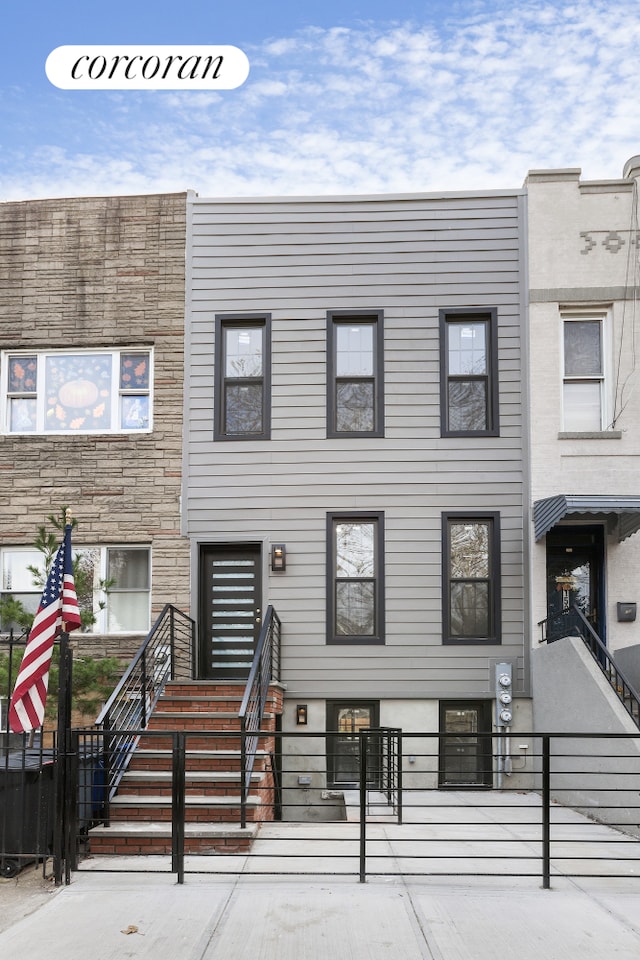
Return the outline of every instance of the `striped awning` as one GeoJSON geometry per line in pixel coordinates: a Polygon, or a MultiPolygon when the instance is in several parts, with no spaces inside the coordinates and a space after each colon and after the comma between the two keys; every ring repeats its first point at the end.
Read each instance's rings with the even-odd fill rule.
{"type": "Polygon", "coordinates": [[[619,543],[640,530],[640,496],[574,495],[561,495],[534,502],[534,517],[535,539],[539,540],[550,530],[566,517],[570,516],[576,519],[583,517],[587,523],[597,518],[606,521],[617,533],[619,543]]]}

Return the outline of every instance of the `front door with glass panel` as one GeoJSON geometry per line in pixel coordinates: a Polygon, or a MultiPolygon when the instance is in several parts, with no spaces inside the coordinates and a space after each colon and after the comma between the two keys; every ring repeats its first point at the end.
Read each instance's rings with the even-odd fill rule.
{"type": "Polygon", "coordinates": [[[492,771],[491,767],[492,747],[491,731],[492,727],[491,701],[466,702],[440,701],[440,733],[439,786],[455,788],[472,787],[490,787],[492,783],[492,771]]]}
{"type": "Polygon", "coordinates": [[[202,548],[200,564],[201,591],[199,675],[201,679],[230,680],[247,680],[261,626],[260,589],[261,551],[259,546],[245,545],[241,546],[208,546],[202,548]]]}
{"type": "MultiPolygon", "coordinates": [[[[328,782],[337,787],[357,787],[360,780],[360,731],[378,727],[379,706],[377,702],[352,701],[334,702],[327,703],[327,730],[331,735],[327,737],[328,782]]],[[[374,787],[379,785],[379,770],[380,766],[375,748],[369,754],[369,761],[367,773],[367,784],[374,787]]]]}
{"type": "Polygon", "coordinates": [[[605,633],[603,591],[603,527],[559,527],[547,533],[547,639],[552,640],[584,630],[584,626],[575,613],[576,606],[605,642],[605,633]]]}

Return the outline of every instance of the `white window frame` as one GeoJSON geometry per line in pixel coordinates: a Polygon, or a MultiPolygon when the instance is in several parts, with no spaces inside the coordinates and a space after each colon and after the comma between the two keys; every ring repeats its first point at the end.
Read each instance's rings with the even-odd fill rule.
{"type": "MultiPolygon", "coordinates": [[[[98,557],[94,572],[93,614],[97,619],[87,633],[113,636],[120,635],[146,635],[150,630],[151,612],[152,557],[150,546],[142,544],[111,544],[107,546],[82,545],[73,547],[73,556],[98,551],[98,557]],[[126,589],[119,590],[116,583],[107,593],[99,589],[98,582],[107,580],[109,553],[112,550],[145,551],[148,557],[148,583],[146,588],[126,589]],[[110,610],[110,597],[121,596],[126,592],[147,593],[146,625],[137,629],[127,629],[109,630],[110,610]],[[99,608],[103,602],[104,608],[99,608]]],[[[10,547],[0,548],[0,596],[19,594],[20,598],[28,594],[34,598],[30,605],[35,613],[43,590],[35,585],[31,590],[13,590],[4,588],[4,553],[20,554],[24,553],[28,563],[35,566],[41,566],[42,555],[32,547],[10,547]]]]}
{"type": "Polygon", "coordinates": [[[611,326],[608,311],[595,309],[590,311],[562,311],[560,316],[561,322],[560,351],[562,431],[568,433],[580,433],[601,432],[605,430],[610,421],[609,385],[611,381],[610,366],[610,350],[609,339],[611,326]],[[576,322],[598,322],[600,327],[601,373],[597,374],[582,374],[566,375],[565,370],[565,324],[576,322]],[[572,384],[599,384],[600,422],[599,426],[582,428],[568,422],[565,400],[565,386],[572,384]]]}
{"type": "Polygon", "coordinates": [[[3,434],[13,436],[97,435],[150,433],[153,428],[153,377],[154,365],[153,348],[146,345],[112,348],[90,348],[55,350],[36,350],[20,349],[3,351],[1,356],[0,375],[1,410],[0,415],[0,430],[3,434]],[[47,357],[108,356],[112,361],[110,391],[110,426],[98,429],[62,428],[46,429],[46,394],[45,371],[47,357]],[[148,354],[148,388],[122,388],[120,382],[120,359],[125,354],[148,354]],[[9,360],[33,357],[37,358],[37,382],[35,392],[9,392],[9,360]],[[139,427],[122,427],[122,416],[123,404],[128,396],[139,397],[148,397],[148,423],[139,427]],[[12,399],[36,399],[36,423],[33,429],[11,429],[11,403],[12,399]]]}

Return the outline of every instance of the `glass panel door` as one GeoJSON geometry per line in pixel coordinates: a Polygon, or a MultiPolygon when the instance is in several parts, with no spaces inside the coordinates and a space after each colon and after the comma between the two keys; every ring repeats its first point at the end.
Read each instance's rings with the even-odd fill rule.
{"type": "MultiPolygon", "coordinates": [[[[331,783],[336,786],[349,787],[357,787],[360,780],[360,764],[359,731],[378,727],[378,704],[374,702],[334,702],[327,705],[327,729],[330,734],[336,732],[338,736],[328,736],[327,742],[328,776],[331,783]]],[[[379,776],[379,764],[374,750],[369,755],[369,765],[367,773],[367,784],[376,787],[379,776]]]]}
{"type": "Polygon", "coordinates": [[[440,739],[439,787],[484,787],[492,785],[491,756],[492,751],[491,734],[491,701],[484,701],[476,703],[456,702],[440,702],[440,730],[443,735],[440,739]]]}
{"type": "Polygon", "coordinates": [[[203,549],[201,564],[200,674],[202,679],[233,680],[247,680],[261,626],[260,593],[260,548],[251,546],[239,547],[212,547],[203,549]]]}

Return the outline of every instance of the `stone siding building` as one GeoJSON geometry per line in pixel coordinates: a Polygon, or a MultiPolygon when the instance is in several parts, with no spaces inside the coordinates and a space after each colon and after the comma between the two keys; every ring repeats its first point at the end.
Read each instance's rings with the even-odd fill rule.
{"type": "Polygon", "coordinates": [[[185,238],[186,194],[60,199],[0,204],[0,329],[2,410],[0,416],[0,592],[16,596],[33,609],[40,595],[25,567],[42,560],[32,549],[37,527],[68,504],[78,522],[73,544],[94,577],[94,632],[73,638],[86,654],[131,656],[166,603],[189,609],[189,546],[180,533],[183,391],[185,238]],[[100,590],[100,581],[108,577],[116,581],[106,597],[100,590]]]}

